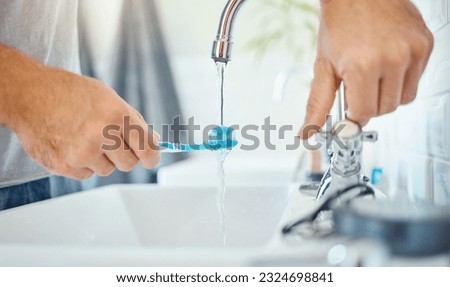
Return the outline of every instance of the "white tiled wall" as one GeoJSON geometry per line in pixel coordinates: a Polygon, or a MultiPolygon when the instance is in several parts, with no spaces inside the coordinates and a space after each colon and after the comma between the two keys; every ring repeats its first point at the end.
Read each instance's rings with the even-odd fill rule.
{"type": "Polygon", "coordinates": [[[384,165],[391,184],[389,192],[393,194],[408,194],[411,200],[423,200],[433,202],[437,204],[450,204],[450,20],[450,0],[416,0],[415,2],[421,11],[424,18],[435,37],[435,47],[428,66],[421,81],[417,100],[410,105],[400,108],[396,113],[374,120],[370,126],[378,130],[380,134],[380,142],[375,145],[367,156],[373,161],[375,157],[380,157],[378,164],[384,165]]]}

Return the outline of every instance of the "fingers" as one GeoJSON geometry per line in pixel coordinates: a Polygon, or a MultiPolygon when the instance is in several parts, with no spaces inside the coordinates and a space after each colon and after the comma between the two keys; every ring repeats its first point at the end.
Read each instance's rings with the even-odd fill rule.
{"type": "Polygon", "coordinates": [[[106,174],[110,171],[111,168],[110,163],[114,167],[121,171],[125,172],[129,172],[134,168],[138,161],[137,157],[127,144],[125,143],[122,137],[122,129],[124,129],[124,126],[117,126],[116,128],[108,131],[108,140],[112,140],[115,144],[112,146],[102,146],[102,157],[94,162],[90,165],[99,175],[106,174]]]}
{"type": "Polygon", "coordinates": [[[400,104],[402,99],[403,91],[403,85],[405,74],[405,69],[400,67],[393,67],[387,70],[381,81],[379,100],[377,115],[381,115],[389,113],[395,111],[400,104]]]}
{"type": "Polygon", "coordinates": [[[380,79],[376,72],[370,69],[364,69],[360,71],[355,70],[346,74],[344,78],[345,88],[345,93],[347,105],[347,118],[363,126],[367,124],[369,120],[377,114],[378,110],[378,102],[380,87],[380,79]]]}
{"type": "Polygon", "coordinates": [[[109,174],[112,170],[112,165],[121,171],[128,172],[132,170],[139,161],[147,168],[153,168],[159,162],[160,156],[158,147],[159,135],[153,132],[140,114],[129,106],[129,111],[128,115],[123,117],[123,123],[115,128],[108,130],[108,140],[114,142],[114,146],[108,145],[103,150],[106,158],[111,164],[107,162],[103,160],[98,166],[93,167],[96,171],[99,170],[103,174],[109,174]]]}
{"type": "Polygon", "coordinates": [[[87,168],[82,168],[84,169],[81,169],[74,171],[73,172],[68,174],[68,176],[73,178],[75,179],[82,180],[90,178],[94,173],[91,169],[87,168]]]}
{"type": "Polygon", "coordinates": [[[419,80],[421,76],[422,72],[416,67],[411,67],[411,68],[406,74],[404,82],[403,92],[400,103],[403,105],[411,103],[416,97],[418,88],[419,80]]]}
{"type": "Polygon", "coordinates": [[[102,155],[95,163],[90,169],[98,175],[104,177],[109,176],[116,168],[116,167],[109,159],[106,155],[102,155]]]}
{"type": "Polygon", "coordinates": [[[132,170],[139,161],[147,168],[153,168],[159,162],[160,156],[158,147],[159,135],[153,132],[140,114],[130,107],[128,115],[123,117],[123,122],[120,126],[118,125],[113,129],[108,130],[108,141],[114,141],[114,146],[106,145],[107,148],[102,148],[106,157],[91,167],[97,173],[104,176],[109,174],[116,168],[121,171],[128,172],[132,170]]]}
{"type": "Polygon", "coordinates": [[[148,124],[144,121],[142,117],[134,116],[130,116],[130,130],[124,131],[123,136],[125,142],[135,154],[137,160],[141,161],[142,165],[147,168],[152,168],[158,163],[160,159],[160,155],[158,147],[159,135],[149,128],[148,124]]]}
{"type": "Polygon", "coordinates": [[[135,167],[139,160],[135,154],[126,143],[122,143],[121,147],[115,150],[111,151],[106,151],[105,154],[106,158],[119,170],[124,172],[128,172],[130,171],[135,167]]]}
{"type": "Polygon", "coordinates": [[[77,180],[82,180],[90,178],[94,173],[91,169],[87,168],[78,168],[80,169],[68,168],[66,168],[68,167],[56,170],[49,169],[49,172],[55,175],[57,175],[66,177],[77,180]]]}
{"type": "Polygon", "coordinates": [[[401,104],[407,104],[412,102],[416,98],[418,87],[419,81],[423,73],[432,51],[433,47],[433,37],[430,33],[428,36],[419,41],[414,48],[412,58],[413,64],[411,65],[406,73],[403,86],[403,92],[401,100],[401,104]]]}
{"type": "MultiPolygon", "coordinates": [[[[411,102],[416,96],[418,83],[422,74],[428,58],[422,56],[412,59],[399,57],[391,61],[387,61],[385,65],[381,67],[369,63],[365,64],[357,64],[356,68],[352,69],[347,68],[343,74],[346,89],[345,93],[347,108],[347,118],[364,126],[373,117],[395,111],[400,104],[405,104],[411,102]]],[[[301,131],[301,136],[304,140],[309,137],[323,125],[332,106],[335,97],[335,93],[338,83],[333,68],[324,61],[321,61],[316,64],[316,76],[312,85],[310,97],[308,103],[306,119],[301,131]]]]}
{"type": "Polygon", "coordinates": [[[326,116],[329,114],[334,102],[336,90],[340,83],[336,78],[331,63],[322,59],[317,59],[315,67],[315,77],[312,83],[311,91],[308,102],[306,115],[304,123],[300,131],[300,136],[302,139],[306,139],[312,136],[319,129],[323,126],[326,120],[326,116]]]}

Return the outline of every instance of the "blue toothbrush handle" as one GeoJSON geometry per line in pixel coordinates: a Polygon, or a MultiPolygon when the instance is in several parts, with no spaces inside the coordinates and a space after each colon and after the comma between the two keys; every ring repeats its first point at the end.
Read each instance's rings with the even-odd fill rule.
{"type": "Polygon", "coordinates": [[[186,144],[166,142],[159,142],[159,148],[161,152],[170,153],[185,152],[189,152],[207,150],[211,150],[230,149],[234,148],[238,143],[235,139],[230,141],[223,142],[217,141],[210,141],[210,142],[197,145],[198,144],[186,144]]]}
{"type": "Polygon", "coordinates": [[[163,152],[169,153],[184,152],[189,152],[202,150],[206,150],[209,148],[208,147],[202,144],[203,145],[197,145],[181,144],[177,144],[169,142],[159,142],[160,151],[163,152]]]}

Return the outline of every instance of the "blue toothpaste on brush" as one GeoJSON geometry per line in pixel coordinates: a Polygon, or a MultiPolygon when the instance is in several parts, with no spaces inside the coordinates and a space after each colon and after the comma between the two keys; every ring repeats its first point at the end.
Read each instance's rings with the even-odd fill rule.
{"type": "Polygon", "coordinates": [[[225,126],[217,126],[209,131],[208,136],[208,141],[204,143],[196,145],[197,144],[188,144],[165,142],[159,142],[159,147],[161,152],[175,153],[176,152],[186,152],[206,150],[213,150],[231,149],[235,147],[238,143],[235,137],[235,132],[233,128],[225,126]]]}

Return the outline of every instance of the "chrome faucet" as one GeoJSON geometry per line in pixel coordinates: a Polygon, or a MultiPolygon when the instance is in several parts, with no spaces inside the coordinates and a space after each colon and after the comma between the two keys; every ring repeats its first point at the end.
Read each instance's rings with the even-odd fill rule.
{"type": "MultiPolygon", "coordinates": [[[[332,140],[332,145],[329,152],[332,156],[330,165],[324,175],[318,187],[316,199],[320,199],[325,195],[354,184],[367,182],[366,177],[362,175],[361,161],[362,141],[377,141],[377,132],[363,132],[360,126],[355,123],[345,119],[344,89],[344,85],[341,85],[336,98],[336,114],[338,121],[334,126],[332,131],[321,132],[322,139],[328,142],[332,140]],[[343,125],[343,130],[339,129],[343,125]]],[[[228,63],[231,59],[235,21],[240,10],[247,0],[229,0],[226,5],[222,13],[220,20],[217,36],[213,44],[211,57],[216,62],[228,63]]]]}
{"type": "Polygon", "coordinates": [[[212,55],[211,54],[212,59],[216,62],[222,62],[226,63],[231,60],[232,45],[233,45],[232,39],[234,34],[234,23],[241,8],[248,0],[229,0],[224,9],[221,17],[218,32],[217,37],[213,44],[212,55]]]}
{"type": "Polygon", "coordinates": [[[322,142],[326,141],[330,146],[329,153],[332,155],[330,164],[323,177],[318,187],[316,198],[318,200],[325,196],[333,193],[348,186],[359,184],[367,184],[369,179],[362,174],[361,156],[364,141],[375,142],[378,136],[377,132],[363,132],[359,125],[349,120],[343,120],[336,123],[331,131],[321,132],[318,134],[322,142]]]}

